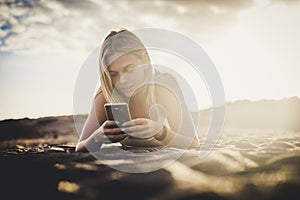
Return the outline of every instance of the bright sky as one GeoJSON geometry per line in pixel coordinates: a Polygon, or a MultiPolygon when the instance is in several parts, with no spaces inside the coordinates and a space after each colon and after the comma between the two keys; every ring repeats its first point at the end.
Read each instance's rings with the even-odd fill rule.
{"type": "MultiPolygon", "coordinates": [[[[99,45],[110,30],[125,27],[129,29],[136,29],[145,27],[166,28],[186,35],[203,47],[216,65],[223,82],[227,102],[243,99],[257,100],[262,99],[278,99],[295,96],[300,97],[300,58],[300,2],[295,0],[283,1],[219,1],[222,3],[213,3],[216,1],[127,1],[123,0],[113,1],[70,1],[64,0],[54,1],[32,1],[32,7],[27,6],[29,1],[25,1],[17,6],[0,3],[0,119],[29,117],[34,118],[53,115],[68,115],[73,113],[73,98],[75,82],[82,65],[90,52],[99,45]]],[[[197,83],[192,83],[199,99],[199,107],[204,108],[211,105],[208,92],[201,80],[197,83]]],[[[158,60],[159,64],[169,64],[158,60]]]]}

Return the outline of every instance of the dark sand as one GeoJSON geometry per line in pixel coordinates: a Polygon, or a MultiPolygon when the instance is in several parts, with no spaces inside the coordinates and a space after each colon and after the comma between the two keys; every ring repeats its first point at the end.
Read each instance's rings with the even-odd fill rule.
{"type": "MultiPolygon", "coordinates": [[[[198,150],[189,150],[172,164],[156,171],[147,173],[125,173],[108,167],[88,153],[75,153],[74,149],[78,136],[75,130],[72,116],[62,116],[37,119],[7,120],[0,122],[0,139],[1,193],[7,199],[140,199],[271,199],[300,199],[300,132],[292,131],[232,131],[224,133],[222,137],[211,153],[204,159],[200,159],[198,150]]],[[[145,158],[144,161],[151,165],[155,165],[163,159],[170,159],[182,151],[174,148],[169,148],[162,151],[162,157],[145,158]]],[[[111,158],[117,165],[127,165],[126,160],[111,158]]],[[[127,151],[138,152],[148,151],[152,149],[127,149],[127,151]]],[[[86,116],[82,116],[82,123],[86,116]]],[[[111,149],[107,146],[106,151],[111,149]]]]}

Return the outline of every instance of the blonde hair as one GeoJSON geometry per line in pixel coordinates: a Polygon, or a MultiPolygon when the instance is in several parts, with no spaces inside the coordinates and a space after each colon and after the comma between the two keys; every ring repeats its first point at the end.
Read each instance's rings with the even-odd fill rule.
{"type": "Polygon", "coordinates": [[[104,96],[107,102],[119,102],[121,98],[117,95],[113,94],[113,89],[114,89],[110,75],[108,71],[108,68],[111,62],[115,60],[121,56],[127,54],[131,54],[135,55],[139,58],[143,59],[143,60],[148,67],[146,68],[147,72],[146,71],[145,89],[142,91],[145,93],[146,101],[146,108],[150,108],[150,107],[154,102],[154,87],[152,86],[153,78],[153,69],[151,65],[151,61],[148,53],[144,45],[140,39],[133,33],[125,29],[122,29],[118,31],[111,31],[105,38],[100,51],[99,66],[100,64],[100,77],[101,87],[104,96]]]}

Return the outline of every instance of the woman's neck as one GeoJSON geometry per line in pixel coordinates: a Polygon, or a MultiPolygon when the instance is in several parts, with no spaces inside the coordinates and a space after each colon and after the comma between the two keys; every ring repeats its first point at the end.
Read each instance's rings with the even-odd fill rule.
{"type": "Polygon", "coordinates": [[[129,101],[129,107],[131,114],[132,118],[149,118],[148,106],[147,106],[145,94],[139,93],[137,93],[137,94],[131,97],[129,101]]]}

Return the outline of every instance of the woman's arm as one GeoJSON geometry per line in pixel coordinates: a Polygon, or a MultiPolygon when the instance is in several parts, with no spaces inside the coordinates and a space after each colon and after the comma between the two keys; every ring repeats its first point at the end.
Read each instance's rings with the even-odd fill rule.
{"type": "Polygon", "coordinates": [[[164,125],[160,122],[155,121],[145,118],[137,118],[123,124],[126,128],[125,127],[125,132],[129,135],[136,138],[142,138],[146,139],[152,137],[153,137],[164,145],[166,145],[174,147],[186,149],[187,148],[194,148],[199,147],[199,144],[196,137],[192,137],[180,134],[176,132],[169,128],[168,124],[165,121],[164,125]]]}
{"type": "Polygon", "coordinates": [[[86,146],[94,143],[90,136],[92,136],[95,131],[96,130],[97,130],[104,121],[105,119],[103,115],[101,115],[101,110],[100,108],[102,103],[102,108],[105,103],[105,100],[102,93],[99,93],[94,99],[90,112],[81,132],[79,140],[76,147],[76,151],[86,151],[86,146]],[[98,113],[95,112],[98,111],[98,113]],[[98,119],[97,117],[98,115],[98,119]]]}
{"type": "Polygon", "coordinates": [[[200,147],[196,135],[196,131],[179,86],[176,81],[177,80],[168,74],[166,78],[159,81],[155,88],[157,104],[162,105],[157,107],[157,109],[152,110],[151,119],[143,118],[138,118],[125,123],[125,132],[129,135],[133,137],[140,138],[148,138],[153,137],[162,143],[162,144],[179,148],[193,148],[200,147]]]}
{"type": "Polygon", "coordinates": [[[172,130],[166,127],[166,129],[164,130],[163,128],[159,133],[155,135],[155,139],[156,139],[161,142],[165,145],[168,145],[172,147],[183,148],[197,148],[199,147],[199,143],[196,137],[197,136],[192,137],[179,134],[172,130]],[[165,132],[163,131],[167,131],[165,132]],[[161,138],[163,139],[160,139],[161,138]]]}
{"type": "MultiPolygon", "coordinates": [[[[166,136],[161,142],[165,144],[169,144],[169,142],[171,146],[182,148],[193,147],[199,147],[199,143],[196,134],[197,132],[194,125],[183,95],[180,87],[177,81],[173,76],[167,74],[162,76],[162,78],[159,82],[163,85],[157,87],[157,97],[158,103],[162,105],[165,110],[167,117],[167,121],[169,125],[166,136]]],[[[160,134],[155,138],[159,137],[160,134]]]]}
{"type": "Polygon", "coordinates": [[[101,91],[94,99],[92,107],[88,117],[85,123],[78,142],[76,146],[76,152],[83,151],[87,151],[87,147],[91,151],[99,150],[99,149],[102,144],[101,140],[105,137],[111,140],[111,142],[117,142],[125,138],[125,136],[118,134],[121,130],[117,127],[114,121],[110,121],[106,119],[104,108],[106,101],[101,91]]]}
{"type": "Polygon", "coordinates": [[[95,132],[92,133],[90,137],[84,140],[79,141],[76,146],[76,150],[74,151],[79,152],[86,152],[87,150],[87,146],[89,150],[94,151],[99,150],[101,143],[98,143],[93,139],[97,133],[95,132]]]}

